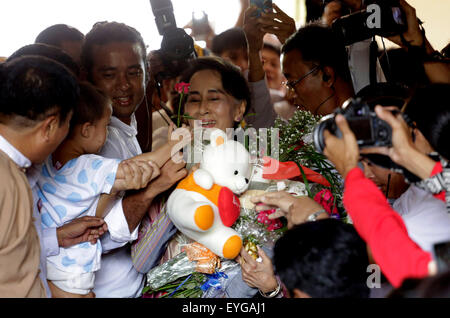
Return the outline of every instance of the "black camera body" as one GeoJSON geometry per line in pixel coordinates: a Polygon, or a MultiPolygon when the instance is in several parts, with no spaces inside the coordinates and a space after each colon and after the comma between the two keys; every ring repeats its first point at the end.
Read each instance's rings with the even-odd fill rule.
{"type": "Polygon", "coordinates": [[[171,0],[150,0],[151,5],[158,31],[163,37],[161,48],[162,55],[169,60],[187,60],[191,58],[195,58],[196,56],[193,39],[182,29],[177,27],[171,0]]]}
{"type": "Polygon", "coordinates": [[[313,138],[315,149],[322,154],[325,147],[325,143],[323,134],[325,129],[329,130],[333,134],[340,138],[342,137],[342,134],[335,122],[335,116],[338,114],[342,114],[346,119],[357,140],[359,148],[380,147],[388,147],[392,145],[392,129],[388,123],[378,117],[368,104],[362,102],[360,98],[351,98],[344,103],[341,109],[339,109],[334,113],[323,117],[316,126],[313,131],[313,138]]]}
{"type": "Polygon", "coordinates": [[[400,6],[398,0],[369,0],[364,3],[368,5],[366,9],[336,19],[332,25],[333,30],[344,44],[347,45],[368,39],[376,35],[384,37],[388,37],[404,33],[407,29],[406,16],[400,6]]]}

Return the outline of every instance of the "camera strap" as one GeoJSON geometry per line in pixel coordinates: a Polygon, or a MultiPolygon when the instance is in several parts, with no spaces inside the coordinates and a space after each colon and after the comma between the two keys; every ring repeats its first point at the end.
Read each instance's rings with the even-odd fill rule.
{"type": "Polygon", "coordinates": [[[377,83],[377,65],[378,49],[378,45],[374,36],[370,44],[369,67],[369,71],[370,85],[376,85],[377,83]]]}

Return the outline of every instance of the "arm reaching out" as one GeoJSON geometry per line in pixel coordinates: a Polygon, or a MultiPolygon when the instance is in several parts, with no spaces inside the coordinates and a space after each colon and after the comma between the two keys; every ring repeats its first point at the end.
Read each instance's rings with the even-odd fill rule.
{"type": "MultiPolygon", "coordinates": [[[[264,205],[258,205],[256,208],[257,211],[267,210],[273,208],[278,208],[277,212],[269,215],[269,219],[273,219],[281,217],[285,217],[289,221],[287,225],[289,229],[296,225],[306,222],[309,216],[314,213],[322,210],[322,206],[309,197],[304,196],[296,197],[284,191],[277,192],[272,192],[250,198],[254,204],[261,203],[264,205]]],[[[329,214],[325,213],[320,213],[317,219],[327,218],[329,214]]]]}
{"type": "Polygon", "coordinates": [[[411,135],[408,130],[408,126],[400,115],[394,116],[386,107],[376,106],[375,111],[379,118],[385,120],[392,128],[392,147],[378,147],[368,148],[361,150],[361,153],[377,153],[387,155],[396,163],[404,167],[419,177],[425,179],[429,177],[436,163],[430,158],[416,149],[412,140],[411,135]]]}
{"type": "Polygon", "coordinates": [[[142,154],[138,156],[131,158],[134,159],[146,161],[153,161],[160,169],[171,157],[175,162],[179,162],[181,159],[179,155],[180,150],[191,142],[193,133],[184,125],[180,128],[176,129],[174,125],[170,125],[168,133],[168,142],[163,146],[152,152],[142,154]]]}
{"type": "Polygon", "coordinates": [[[147,187],[150,181],[154,179],[160,175],[160,170],[158,166],[151,161],[146,162],[141,160],[130,159],[121,161],[117,169],[115,181],[111,190],[110,194],[102,194],[98,202],[96,210],[96,217],[104,218],[110,210],[115,202],[117,193],[121,191],[130,190],[138,190],[147,187]]]}
{"type": "MultiPolygon", "coordinates": [[[[433,265],[431,254],[422,250],[417,244],[410,239],[405,225],[401,217],[389,205],[385,197],[372,181],[368,180],[357,166],[359,151],[356,139],[346,120],[342,115],[338,115],[335,122],[342,133],[342,138],[338,138],[327,131],[324,132],[326,146],[323,152],[345,179],[344,200],[344,205],[353,221],[355,228],[361,237],[366,241],[372,252],[374,260],[379,264],[383,272],[391,283],[396,287],[400,286],[403,280],[410,277],[423,277],[432,272],[433,265]]],[[[393,142],[394,148],[396,143],[395,135],[395,127],[393,127],[393,142]]],[[[376,114],[380,115],[378,107],[376,114]]]]}
{"type": "Polygon", "coordinates": [[[294,33],[296,32],[296,27],[295,20],[282,11],[277,5],[273,4],[274,12],[268,12],[262,13],[261,17],[258,20],[262,32],[266,33],[270,33],[276,35],[280,42],[284,44],[287,39],[294,33]]]}
{"type": "Polygon", "coordinates": [[[126,190],[138,190],[146,187],[149,182],[159,176],[160,170],[158,166],[154,162],[150,161],[147,162],[142,160],[131,159],[129,160],[122,161],[119,165],[116,173],[116,177],[111,193],[115,193],[126,190]]]}

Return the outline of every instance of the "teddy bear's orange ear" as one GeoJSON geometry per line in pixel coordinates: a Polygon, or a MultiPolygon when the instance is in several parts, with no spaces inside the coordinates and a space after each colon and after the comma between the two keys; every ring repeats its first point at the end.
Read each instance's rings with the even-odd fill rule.
{"type": "Polygon", "coordinates": [[[214,147],[217,147],[223,145],[227,139],[226,133],[219,129],[217,129],[213,131],[210,136],[211,141],[211,145],[214,147]]]}
{"type": "Polygon", "coordinates": [[[220,146],[220,145],[224,144],[225,141],[224,140],[222,136],[218,136],[216,139],[215,144],[216,142],[216,146],[220,146]]]}

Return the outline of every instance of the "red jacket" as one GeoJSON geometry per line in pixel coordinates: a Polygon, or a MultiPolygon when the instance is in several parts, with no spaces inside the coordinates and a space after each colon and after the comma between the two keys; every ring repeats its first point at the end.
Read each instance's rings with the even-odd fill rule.
{"type": "Polygon", "coordinates": [[[400,215],[394,211],[388,203],[386,198],[373,182],[366,178],[363,173],[359,168],[354,168],[348,174],[345,180],[345,186],[343,202],[346,209],[352,219],[356,230],[369,246],[372,252],[374,259],[390,282],[395,287],[399,287],[405,278],[420,278],[428,276],[428,265],[432,258],[431,254],[422,250],[418,245],[409,238],[407,230],[403,221],[400,215]]]}

